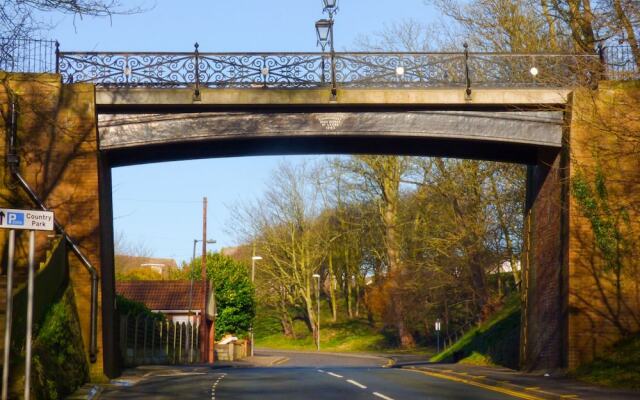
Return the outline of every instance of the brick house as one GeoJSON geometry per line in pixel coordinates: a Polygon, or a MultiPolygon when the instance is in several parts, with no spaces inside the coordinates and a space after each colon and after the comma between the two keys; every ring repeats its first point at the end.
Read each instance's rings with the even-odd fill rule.
{"type": "MultiPolygon", "coordinates": [[[[197,281],[193,282],[193,289],[191,293],[191,282],[187,280],[142,280],[138,281],[117,281],[116,286],[116,293],[126,298],[144,304],[154,312],[160,312],[166,315],[169,320],[176,322],[196,322],[200,317],[204,303],[203,298],[202,282],[197,281]]],[[[214,299],[210,291],[207,301],[206,318],[209,325],[213,319],[215,311],[214,299]]]]}

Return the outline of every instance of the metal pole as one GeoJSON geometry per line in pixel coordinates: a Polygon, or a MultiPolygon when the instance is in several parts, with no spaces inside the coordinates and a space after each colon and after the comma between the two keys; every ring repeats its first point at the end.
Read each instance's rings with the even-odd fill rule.
{"type": "Polygon", "coordinates": [[[317,351],[320,351],[320,309],[319,292],[320,294],[319,288],[319,284],[320,280],[318,276],[317,281],[316,289],[317,307],[317,351]]]}
{"type": "MultiPolygon", "coordinates": [[[[193,253],[191,263],[190,279],[189,298],[189,308],[188,313],[189,317],[189,321],[191,321],[192,306],[193,288],[194,280],[194,276],[193,272],[195,260],[196,245],[198,240],[194,238],[193,249],[193,253]]],[[[191,362],[193,355],[193,349],[189,342],[191,338],[187,337],[187,345],[189,349],[189,358],[191,362]]]]}
{"type": "Polygon", "coordinates": [[[463,44],[464,50],[465,74],[466,88],[465,92],[468,99],[470,97],[472,92],[471,87],[471,81],[470,77],[468,61],[469,57],[468,45],[466,42],[463,44]]]}
{"type": "Polygon", "coordinates": [[[437,334],[437,353],[440,353],[440,332],[438,329],[437,334]]]}
{"type": "Polygon", "coordinates": [[[255,281],[255,252],[253,257],[252,255],[252,266],[251,275],[251,279],[252,285],[255,281]]]}
{"type": "MultiPolygon", "coordinates": [[[[255,245],[253,248],[252,263],[252,267],[251,278],[252,286],[254,286],[255,278],[255,245]]],[[[254,339],[253,324],[253,320],[250,327],[250,331],[251,349],[250,356],[253,357],[254,355],[254,339]]]]}
{"type": "Polygon", "coordinates": [[[15,230],[11,229],[9,232],[9,244],[8,253],[6,299],[5,340],[2,383],[2,400],[8,400],[8,385],[9,371],[12,322],[13,296],[12,298],[13,282],[13,269],[15,245],[15,230]]]}
{"type": "MultiPolygon", "coordinates": [[[[208,353],[209,347],[207,329],[206,318],[207,296],[207,282],[206,259],[206,246],[207,224],[207,198],[203,197],[203,230],[202,249],[201,270],[202,284],[203,300],[201,318],[200,336],[201,352],[201,358],[202,362],[208,362],[208,353]]],[[[213,326],[212,329],[216,329],[213,326]]]]}
{"type": "Polygon", "coordinates": [[[331,59],[332,88],[331,90],[332,96],[332,100],[336,100],[337,93],[336,76],[335,54],[334,47],[333,20],[333,16],[330,12],[330,33],[331,39],[330,43],[331,59]]]}
{"type": "Polygon", "coordinates": [[[34,288],[35,262],[35,231],[32,229],[29,233],[28,275],[28,297],[27,310],[26,333],[26,347],[25,356],[26,358],[25,373],[24,400],[29,400],[30,396],[31,361],[32,353],[33,306],[34,288]]]}

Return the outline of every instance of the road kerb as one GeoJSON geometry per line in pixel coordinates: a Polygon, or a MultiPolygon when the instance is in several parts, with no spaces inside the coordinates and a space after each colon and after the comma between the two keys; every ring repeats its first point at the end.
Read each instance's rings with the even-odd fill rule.
{"type": "Polygon", "coordinates": [[[270,366],[273,366],[280,365],[290,360],[289,359],[288,357],[281,357],[271,362],[270,366]]]}
{"type": "Polygon", "coordinates": [[[507,381],[500,381],[487,378],[483,376],[478,376],[467,373],[458,373],[451,370],[443,370],[434,368],[424,367],[419,368],[413,367],[406,367],[410,370],[423,373],[427,375],[443,379],[447,379],[469,384],[487,389],[511,395],[522,399],[539,400],[563,400],[572,399],[579,400],[578,395],[566,394],[561,394],[544,391],[536,387],[526,387],[513,384],[507,381]]]}

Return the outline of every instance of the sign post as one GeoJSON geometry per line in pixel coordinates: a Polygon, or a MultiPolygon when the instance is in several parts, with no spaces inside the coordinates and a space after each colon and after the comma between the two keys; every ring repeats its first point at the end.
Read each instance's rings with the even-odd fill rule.
{"type": "Polygon", "coordinates": [[[8,386],[10,354],[12,319],[13,299],[12,295],[13,285],[13,270],[15,246],[15,230],[11,229],[9,233],[8,263],[7,267],[6,306],[5,331],[5,342],[3,364],[2,387],[2,400],[7,400],[8,396],[8,386]]]}
{"type": "Polygon", "coordinates": [[[2,381],[2,400],[8,400],[8,385],[13,303],[13,269],[15,249],[15,230],[29,230],[28,279],[27,292],[28,296],[26,330],[26,347],[24,400],[29,400],[30,396],[31,359],[32,351],[33,309],[35,269],[35,230],[50,231],[54,230],[54,213],[49,211],[6,209],[0,208],[0,228],[10,229],[9,240],[7,278],[5,336],[4,363],[2,381]]]}
{"type": "Polygon", "coordinates": [[[440,353],[440,340],[441,322],[439,318],[438,318],[435,323],[435,329],[437,336],[437,353],[440,353]]]}

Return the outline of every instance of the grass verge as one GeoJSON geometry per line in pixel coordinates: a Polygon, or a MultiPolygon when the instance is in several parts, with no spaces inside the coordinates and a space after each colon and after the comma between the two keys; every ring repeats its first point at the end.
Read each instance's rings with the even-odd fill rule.
{"type": "MultiPolygon", "coordinates": [[[[329,352],[368,352],[402,354],[431,354],[430,348],[399,349],[388,345],[388,341],[379,330],[369,325],[366,319],[355,319],[336,323],[328,322],[321,326],[321,350],[329,352]]],[[[297,323],[295,328],[297,339],[284,337],[280,332],[256,338],[256,346],[274,349],[308,351],[315,350],[316,346],[313,338],[302,323],[297,323]]]]}
{"type": "Polygon", "coordinates": [[[479,326],[472,329],[448,349],[432,357],[430,361],[439,362],[459,362],[463,360],[468,363],[476,365],[500,365],[512,368],[518,368],[520,331],[520,299],[515,296],[507,300],[504,307],[488,320],[479,326]]]}

